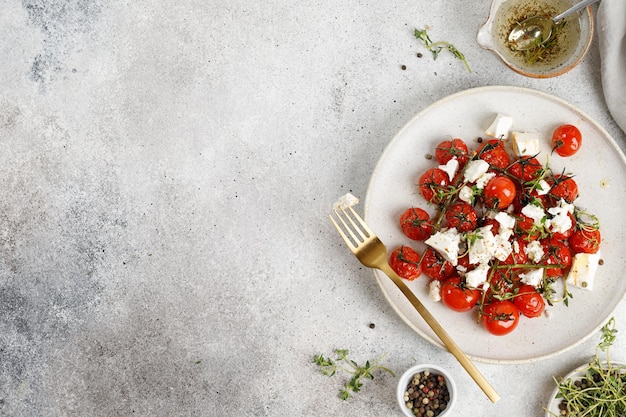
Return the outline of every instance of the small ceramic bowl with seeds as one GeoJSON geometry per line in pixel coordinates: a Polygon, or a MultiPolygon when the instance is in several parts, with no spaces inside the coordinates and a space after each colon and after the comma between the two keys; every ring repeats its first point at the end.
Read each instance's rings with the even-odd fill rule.
{"type": "Polygon", "coordinates": [[[457,392],[455,384],[449,373],[440,367],[428,364],[421,364],[409,368],[399,379],[397,390],[397,400],[403,414],[408,417],[444,417],[449,415],[455,404],[457,392]]]}

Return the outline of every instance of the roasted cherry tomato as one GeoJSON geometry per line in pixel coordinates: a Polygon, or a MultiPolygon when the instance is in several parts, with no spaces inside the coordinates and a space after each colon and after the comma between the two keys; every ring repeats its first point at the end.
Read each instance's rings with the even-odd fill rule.
{"type": "Polygon", "coordinates": [[[573,178],[568,176],[560,175],[556,175],[547,182],[551,183],[551,188],[548,194],[556,203],[559,199],[563,199],[569,203],[571,203],[577,198],[578,194],[578,188],[577,184],[573,178]]]}
{"type": "Polygon", "coordinates": [[[434,228],[429,215],[426,211],[420,208],[414,207],[406,210],[400,217],[400,226],[403,233],[411,239],[420,241],[428,238],[433,232],[434,228]]]}
{"type": "Polygon", "coordinates": [[[447,226],[450,228],[455,228],[461,232],[467,232],[476,229],[478,222],[478,215],[475,209],[471,205],[464,202],[458,202],[449,207],[445,214],[447,226]]]}
{"type": "Polygon", "coordinates": [[[575,229],[569,237],[569,244],[574,253],[597,253],[599,249],[601,240],[601,233],[597,228],[590,226],[584,226],[580,227],[576,227],[575,229]]]}
{"type": "Polygon", "coordinates": [[[431,248],[427,248],[423,256],[421,267],[424,274],[433,279],[440,280],[450,277],[454,273],[455,269],[453,265],[434,250],[431,248]]]}
{"type": "Polygon", "coordinates": [[[514,330],[517,326],[519,321],[519,312],[517,307],[511,301],[503,300],[504,301],[497,300],[483,307],[482,316],[482,321],[484,328],[492,334],[499,336],[508,334],[514,330]]]}
{"type": "Polygon", "coordinates": [[[553,133],[552,140],[552,148],[559,155],[563,157],[568,157],[574,155],[579,150],[582,145],[582,134],[576,126],[569,124],[558,126],[553,133]]]}
{"type": "Polygon", "coordinates": [[[542,295],[537,292],[535,288],[531,285],[523,284],[525,285],[520,286],[517,293],[513,298],[513,302],[523,316],[530,317],[530,318],[539,317],[543,312],[545,308],[545,303],[542,295]]]}
{"type": "Polygon", "coordinates": [[[554,277],[563,276],[564,270],[570,267],[572,260],[572,254],[570,248],[563,243],[552,239],[542,239],[541,242],[544,252],[544,256],[541,263],[552,267],[546,268],[545,274],[549,277],[554,277]]]}
{"type": "Polygon", "coordinates": [[[429,202],[433,204],[441,204],[445,199],[446,194],[449,190],[450,181],[447,173],[439,168],[430,168],[419,179],[418,184],[423,197],[429,202]]]}
{"type": "Polygon", "coordinates": [[[463,312],[471,310],[477,303],[481,294],[479,290],[473,288],[469,288],[458,276],[454,276],[448,279],[441,285],[441,302],[449,308],[458,312],[463,312]]]}
{"type": "Polygon", "coordinates": [[[538,178],[540,172],[543,168],[542,164],[534,157],[530,156],[522,156],[511,164],[508,169],[508,172],[521,180],[525,182],[531,181],[538,178]]]}
{"type": "Polygon", "coordinates": [[[420,260],[420,256],[413,248],[406,246],[400,246],[392,251],[389,258],[389,265],[399,276],[410,281],[414,280],[421,275],[420,260]]]}
{"type": "Polygon", "coordinates": [[[479,158],[484,160],[493,166],[502,169],[504,169],[509,166],[510,162],[510,158],[504,146],[503,141],[497,139],[493,139],[485,142],[481,145],[477,152],[478,152],[479,158]]]}
{"type": "Polygon", "coordinates": [[[468,148],[463,140],[456,138],[452,140],[446,140],[437,145],[435,149],[435,156],[440,165],[445,165],[450,160],[455,157],[459,160],[459,167],[463,167],[469,158],[468,148]]]}
{"type": "Polygon", "coordinates": [[[510,178],[503,176],[496,176],[489,181],[484,188],[483,193],[484,200],[487,207],[502,210],[509,206],[513,201],[516,195],[516,187],[514,182],[510,178]]]}

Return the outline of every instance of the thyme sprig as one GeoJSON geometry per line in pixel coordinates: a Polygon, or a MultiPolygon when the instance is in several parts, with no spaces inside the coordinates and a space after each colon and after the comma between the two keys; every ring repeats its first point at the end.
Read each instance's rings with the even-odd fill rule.
{"type": "Polygon", "coordinates": [[[357,393],[361,390],[364,379],[374,379],[373,372],[378,370],[386,372],[392,376],[396,376],[390,369],[378,364],[386,355],[385,353],[372,361],[368,361],[363,365],[358,365],[355,361],[348,358],[349,352],[347,349],[335,349],[337,358],[333,360],[329,357],[325,357],[320,354],[313,357],[313,362],[320,366],[320,370],[322,374],[331,377],[340,371],[346,372],[352,375],[351,378],[340,391],[340,399],[347,400],[352,394],[357,393]]]}
{"type": "Polygon", "coordinates": [[[612,364],[610,360],[610,348],[616,338],[615,319],[611,318],[602,329],[601,341],[597,346],[595,355],[589,364],[582,379],[569,379],[560,381],[554,378],[558,388],[557,398],[561,398],[560,414],[549,413],[553,416],[586,417],[616,417],[626,415],[626,367],[612,364]],[[601,350],[605,355],[605,361],[601,361],[600,354],[601,350]]]}
{"type": "Polygon", "coordinates": [[[414,34],[417,39],[422,41],[424,45],[433,55],[433,59],[436,60],[439,55],[444,49],[449,51],[455,57],[463,62],[467,70],[471,73],[471,69],[463,53],[457,49],[454,45],[448,42],[443,41],[433,42],[428,34],[426,29],[420,30],[415,28],[414,34]]]}

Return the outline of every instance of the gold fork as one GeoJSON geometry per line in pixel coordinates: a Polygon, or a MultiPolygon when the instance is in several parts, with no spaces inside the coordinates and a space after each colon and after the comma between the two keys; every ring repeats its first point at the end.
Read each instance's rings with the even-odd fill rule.
{"type": "Polygon", "coordinates": [[[353,253],[362,264],[370,268],[375,268],[380,270],[388,276],[407,298],[430,327],[488,397],[494,403],[499,400],[499,396],[494,389],[433,316],[389,265],[387,259],[387,249],[380,239],[374,234],[352,207],[345,208],[341,207],[333,210],[338,221],[330,215],[330,219],[339,233],[353,253]]]}

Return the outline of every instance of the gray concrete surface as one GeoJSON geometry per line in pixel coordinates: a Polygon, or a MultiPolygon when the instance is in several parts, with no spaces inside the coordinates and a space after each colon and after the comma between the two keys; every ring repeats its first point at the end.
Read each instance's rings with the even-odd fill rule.
{"type": "Polygon", "coordinates": [[[579,67],[557,79],[533,80],[515,75],[473,40],[488,11],[488,2],[445,1],[356,2],[239,1],[1,0],[0,11],[0,416],[399,416],[394,397],[396,379],[382,374],[366,384],[362,393],[345,403],[336,397],[341,379],[326,379],[311,363],[312,355],[347,347],[360,362],[387,351],[386,364],[398,373],[420,360],[444,365],[454,372],[462,394],[455,416],[538,416],[552,386],[551,375],[571,368],[592,354],[595,340],[539,365],[479,365],[484,374],[499,387],[503,400],[492,406],[450,356],[423,340],[399,319],[381,294],[369,271],[357,264],[336,235],[326,217],[334,200],[348,190],[364,198],[370,173],[389,139],[417,112],[440,97],[472,87],[496,84],[527,86],[560,96],[594,117],[624,146],[625,138],[608,115],[602,96],[597,43],[579,67]],[[434,62],[412,36],[412,28],[429,26],[434,37],[448,39],[464,52],[473,70],[469,74],[459,61],[443,54],[434,62]]]}

